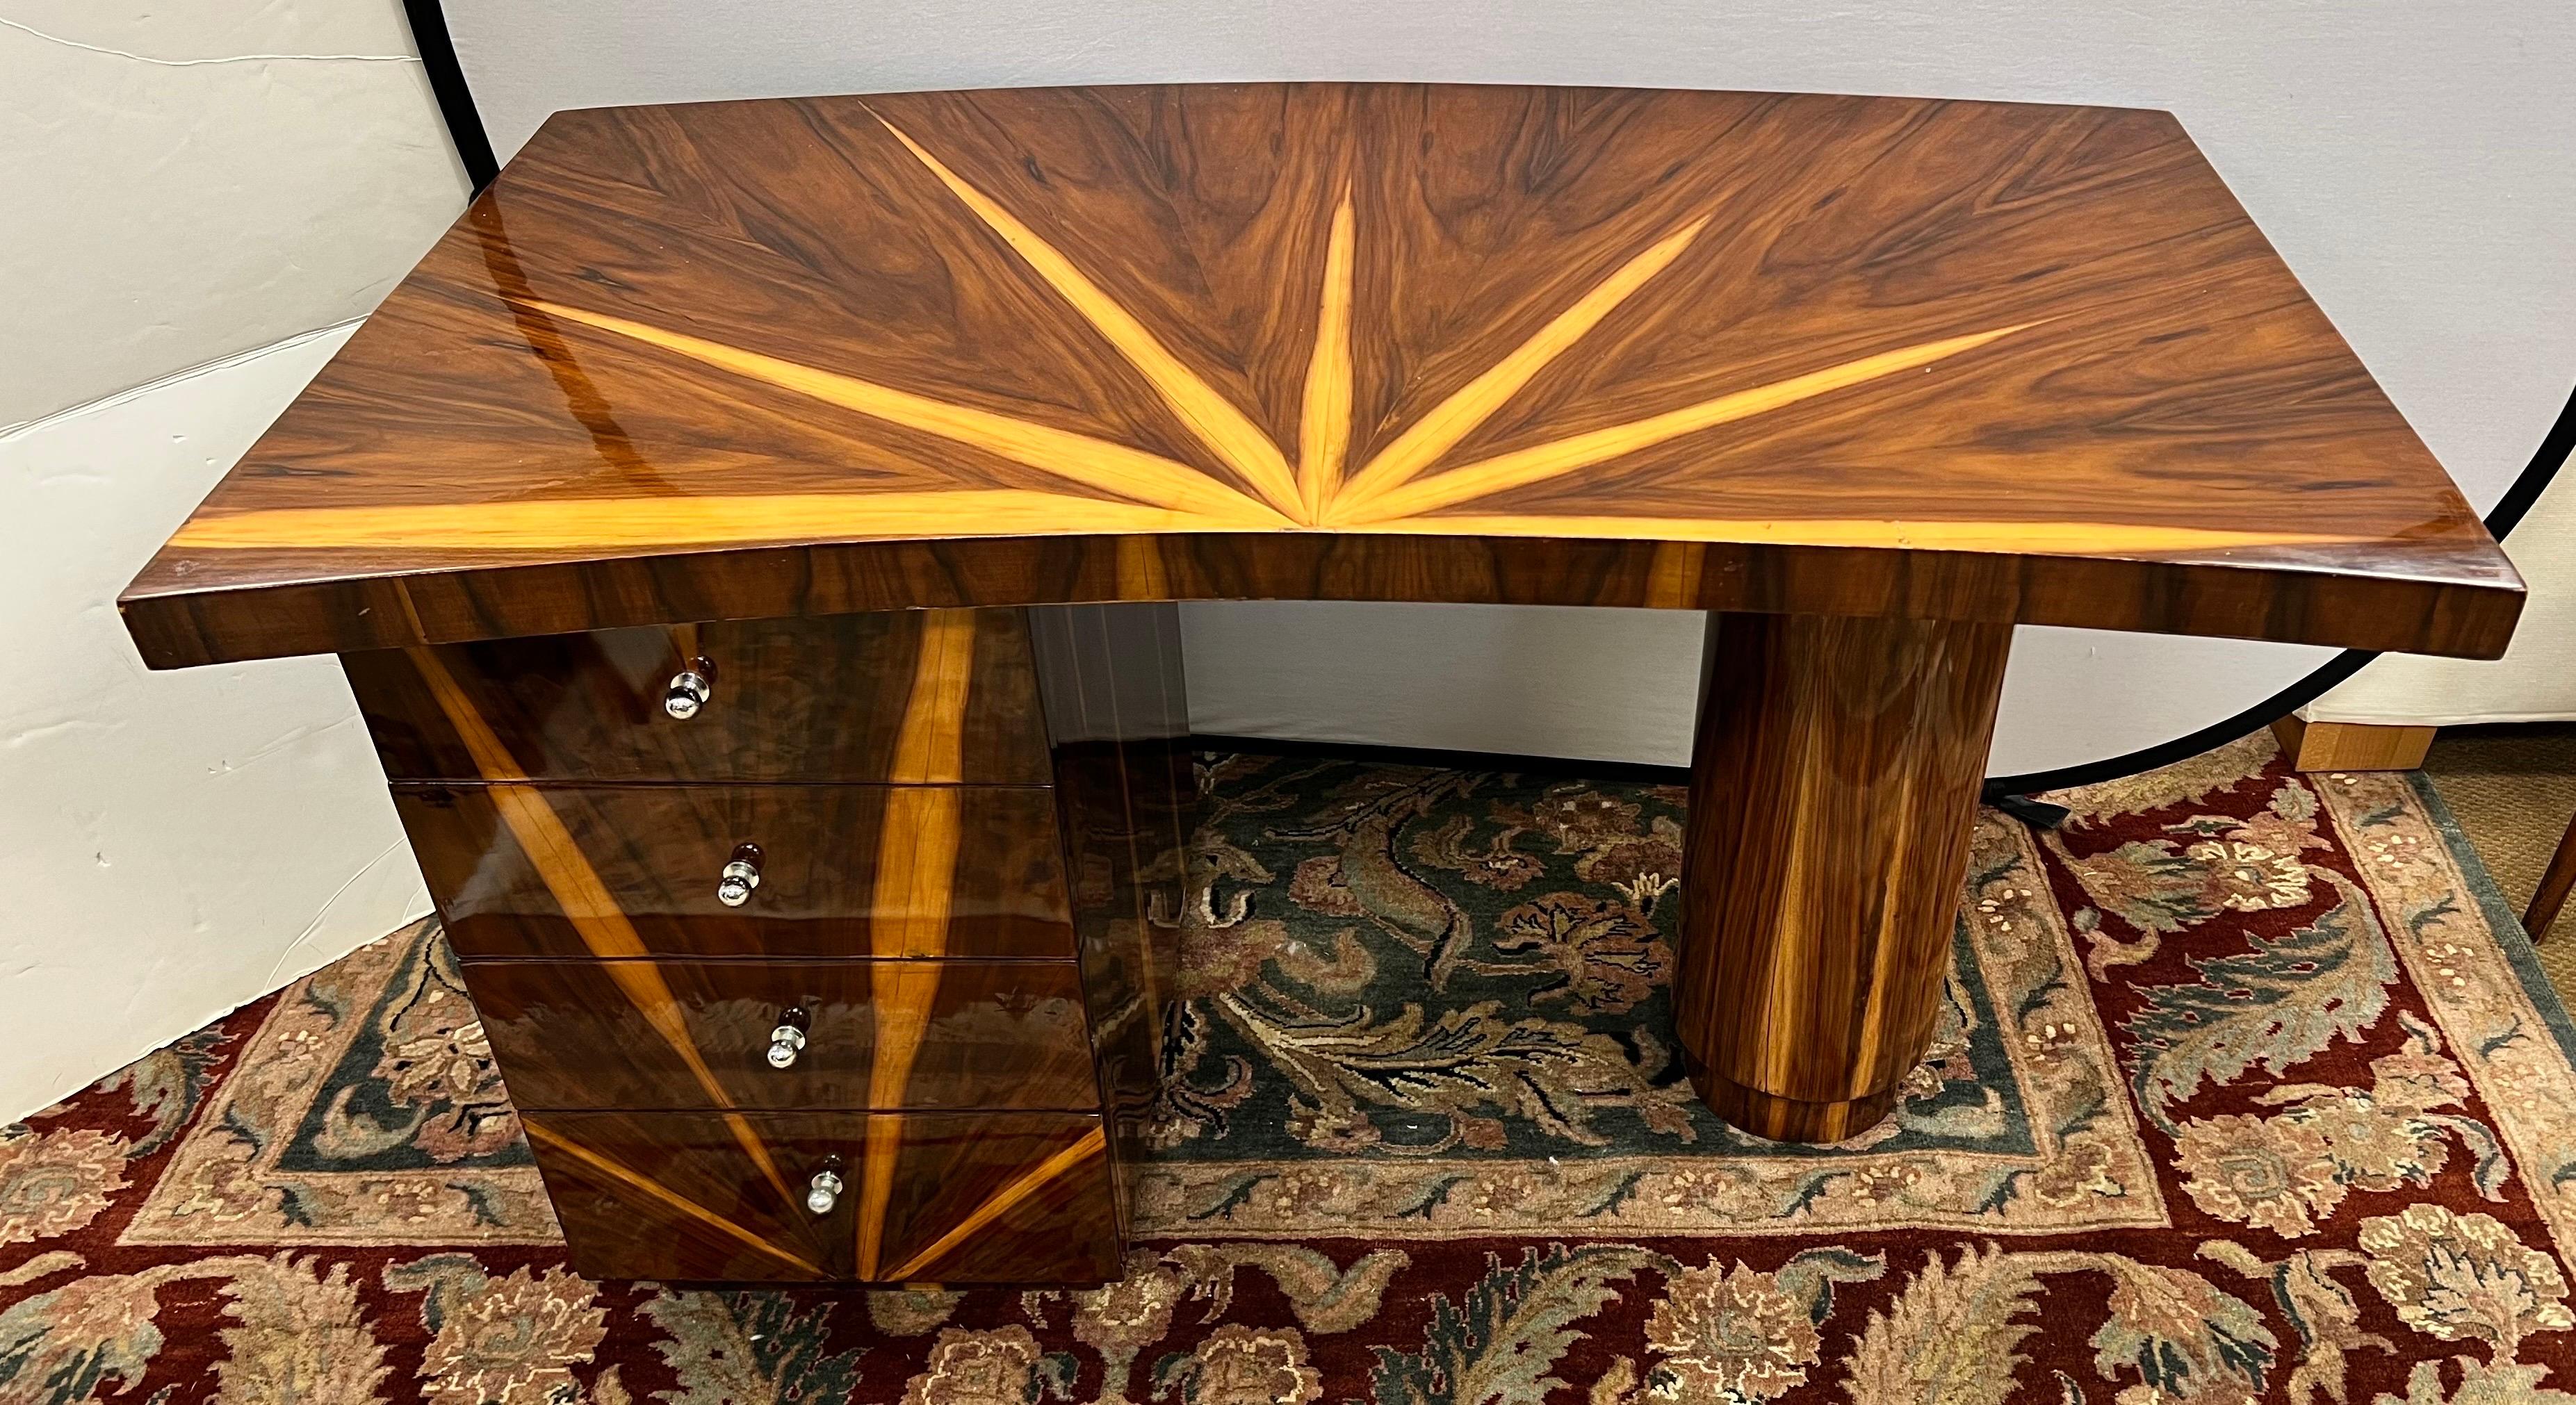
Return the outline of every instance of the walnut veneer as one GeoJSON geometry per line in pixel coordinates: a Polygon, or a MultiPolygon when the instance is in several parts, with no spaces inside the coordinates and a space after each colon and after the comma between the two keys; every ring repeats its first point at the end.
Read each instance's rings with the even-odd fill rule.
{"type": "Polygon", "coordinates": [[[881,95],[559,112],[135,581],[124,608],[147,657],[162,665],[675,622],[1042,601],[1251,597],[1488,600],[2010,620],[2494,655],[2517,612],[2516,579],[2466,504],[2170,114],[2136,110],[1812,95],[1307,83],[881,95]]]}
{"type": "MultiPolygon", "coordinates": [[[[481,641],[439,651],[472,709],[531,779],[554,781],[887,781],[895,779],[896,749],[913,678],[907,667],[927,615],[904,612],[799,620],[762,620],[481,641]],[[666,682],[696,658],[710,662],[725,703],[677,728],[663,710],[666,682]]],[[[1014,614],[999,611],[979,622],[955,780],[978,784],[1047,785],[1053,778],[1024,626],[1014,614]]],[[[437,780],[476,774],[472,750],[400,650],[347,655],[344,672],[372,720],[379,754],[391,781],[437,780]]]]}
{"type": "Polygon", "coordinates": [[[1074,937],[1053,793],[1042,787],[919,788],[872,785],[750,785],[510,786],[397,783],[393,795],[460,955],[471,957],[582,955],[594,950],[598,923],[582,905],[603,894],[617,912],[617,941],[642,954],[674,956],[780,956],[909,955],[932,933],[906,904],[920,901],[886,865],[910,863],[921,810],[934,809],[955,850],[939,900],[934,951],[954,956],[1072,958],[1074,937]],[[732,908],[719,899],[716,880],[738,843],[762,849],[757,900],[732,908]],[[577,858],[590,877],[571,895],[557,885],[557,863],[577,858]],[[513,809],[543,803],[550,821],[537,836],[513,819],[513,809]]]}
{"type": "Polygon", "coordinates": [[[522,1119],[579,1271],[589,1277],[735,1281],[881,1281],[902,1283],[1093,1282],[1116,1276],[1120,1231],[1098,1116],[1038,1113],[854,1113],[638,1114],[604,1111],[528,1113],[522,1119]],[[802,1170],[870,1147],[870,1168],[884,1166],[886,1190],[852,1235],[848,1209],[816,1217],[803,1203],[805,1191],[768,1175],[748,1146],[761,1147],[775,1164],[802,1170]]]}
{"type": "Polygon", "coordinates": [[[1097,1110],[1099,1095],[1079,973],[1066,961],[948,961],[892,966],[872,961],[659,961],[627,980],[613,963],[577,961],[468,962],[470,988],[486,1034],[505,1070],[513,1106],[526,1110],[694,1108],[937,1110],[1016,1109],[1097,1110]],[[788,1068],[773,1067],[765,1055],[783,1010],[801,1012],[807,1042],[788,1068]],[[902,1087],[878,1082],[883,1039],[913,1041],[902,1087]],[[898,1024],[878,1002],[891,991],[898,1009],[918,1012],[918,1029],[898,1024]],[[703,1084],[683,1051],[691,1048],[713,1076],[703,1084]],[[661,990],[640,1004],[630,992],[656,982],[661,990]]]}
{"type": "Polygon", "coordinates": [[[1689,814],[1730,817],[1730,823],[1691,823],[1684,872],[1694,882],[1685,905],[1677,1009],[1683,1048],[1705,1100],[1730,1121],[1775,1137],[1831,1142],[1867,1129],[1885,1115],[1932,1034],[2009,642],[2009,627],[1985,622],[1905,621],[1723,613],[1710,616],[1689,814]]]}
{"type": "Polygon", "coordinates": [[[1299,83],[917,93],[557,113],[141,573],[120,602],[143,657],[156,668],[326,650],[342,654],[510,1075],[579,1262],[594,1272],[727,1277],[1084,1279],[1114,1270],[1121,1181],[1151,1099],[1189,797],[1174,607],[1181,599],[1316,598],[1701,608],[1715,612],[1697,754],[1679,1004],[1694,1077],[1720,1113],[1767,1136],[1840,1137],[1881,1116],[1930,1029],[1973,794],[2013,623],[2149,630],[2492,657],[2512,632],[2521,584],[2471,510],[2172,117],[2151,111],[1818,95],[1299,83]],[[797,1000],[831,1048],[784,1085],[744,1063],[762,1003],[797,1000]],[[1060,1029],[1009,1010],[1073,980],[1099,1096],[1072,1108],[1060,1029]],[[716,701],[685,723],[657,713],[666,678],[706,663],[716,701]],[[819,1158],[839,1156],[847,1200],[819,1217],[790,1204],[819,1158]],[[762,882],[738,908],[712,896],[748,844],[762,882]],[[1004,962],[1061,964],[1005,999],[1004,962]]]}
{"type": "Polygon", "coordinates": [[[1127,1169],[1153,1102],[1153,1039],[1170,974],[1188,786],[1174,606],[1137,604],[693,626],[349,656],[348,666],[409,832],[580,1269],[595,1276],[766,1281],[1100,1281],[1119,1267],[1127,1169]],[[686,717],[666,706],[675,670],[695,670],[713,683],[686,717]],[[737,862],[756,883],[722,885],[737,862]]]}

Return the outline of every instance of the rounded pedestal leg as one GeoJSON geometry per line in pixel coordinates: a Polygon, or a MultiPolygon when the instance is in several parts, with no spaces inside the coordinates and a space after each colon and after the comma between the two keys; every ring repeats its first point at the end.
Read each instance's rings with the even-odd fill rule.
{"type": "Polygon", "coordinates": [[[1869,1128],[1892,1109],[1897,1085],[1920,1059],[1934,1027],[2011,631],[2009,624],[1721,613],[1710,617],[1687,822],[1684,929],[1675,993],[1686,1063],[1703,1101],[1731,1124],[1766,1138],[1835,1141],[1869,1128]]]}

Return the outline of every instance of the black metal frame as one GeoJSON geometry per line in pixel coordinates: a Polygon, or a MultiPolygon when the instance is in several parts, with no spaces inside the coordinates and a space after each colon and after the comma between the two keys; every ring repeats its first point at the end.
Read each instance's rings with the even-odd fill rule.
{"type": "Polygon", "coordinates": [[[461,68],[439,0],[403,0],[406,17],[445,124],[475,193],[479,195],[498,175],[498,164],[461,68]]]}

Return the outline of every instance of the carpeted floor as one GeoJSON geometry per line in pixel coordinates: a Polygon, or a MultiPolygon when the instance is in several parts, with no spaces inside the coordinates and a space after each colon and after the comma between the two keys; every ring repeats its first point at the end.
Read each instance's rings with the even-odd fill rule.
{"type": "Polygon", "coordinates": [[[1163,1151],[1140,1198],[1143,1238],[1124,1283],[1091,1293],[717,1293],[570,1276],[509,1106],[443,948],[426,929],[388,938],[0,1136],[0,1401],[722,1402],[1493,1402],[2344,1402],[2348,1405],[2576,1404],[2567,1264],[2576,1261],[2576,1032],[2432,792],[2408,776],[2293,777],[2260,736],[2169,770],[2067,795],[2074,821],[2048,836],[1989,815],[1977,835],[1945,1023],[1897,1118],[1856,1142],[1818,1149],[1745,1140],[1696,1108],[1663,1029],[1682,813],[1672,789],[1254,757],[1215,763],[1163,1151]]]}
{"type": "MultiPolygon", "coordinates": [[[[2576,809],[2576,724],[2445,729],[2424,765],[2438,793],[2456,817],[2514,912],[2521,913],[2576,809]]],[[[2569,905],[2550,934],[2536,933],[2538,959],[2564,1001],[2576,996],[2576,904],[2569,905]]]]}

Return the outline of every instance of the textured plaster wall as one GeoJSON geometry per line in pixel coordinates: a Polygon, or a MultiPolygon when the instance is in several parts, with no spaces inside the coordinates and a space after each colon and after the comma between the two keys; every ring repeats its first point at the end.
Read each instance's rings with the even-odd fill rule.
{"type": "Polygon", "coordinates": [[[143,670],[112,603],[130,575],[348,335],[325,333],[0,436],[0,655],[9,663],[0,719],[0,1061],[0,1119],[17,1116],[429,909],[428,902],[336,659],[323,657],[162,673],[143,670]]]}
{"type": "MultiPolygon", "coordinates": [[[[2530,457],[2576,375],[2576,160],[2576,105],[2564,97],[2576,42],[2564,0],[2169,0],[2144,6],[2010,0],[918,0],[855,6],[835,0],[448,0],[453,32],[498,147],[506,155],[554,108],[756,95],[1095,82],[1341,78],[1734,87],[2154,106],[2174,111],[2433,450],[2483,507],[2530,457]]],[[[1249,604],[1189,608],[1193,718],[1207,730],[1674,761],[1684,751],[1701,624],[1677,613],[1618,622],[1546,613],[1249,604]]],[[[2019,638],[1993,765],[2008,772],[2088,760],[2169,737],[2251,705],[2326,657],[2313,649],[2028,629],[2019,638]]]]}
{"type": "Polygon", "coordinates": [[[72,0],[0,0],[0,249],[0,284],[10,304],[0,319],[0,427],[23,423],[165,375],[363,315],[379,301],[461,206],[464,184],[395,0],[197,0],[169,6],[72,0]]]}
{"type": "Polygon", "coordinates": [[[0,1121],[16,1117],[428,909],[346,686],[329,658],[147,674],[122,631],[112,600],[131,574],[458,212],[467,193],[394,0],[193,0],[183,7],[72,0],[0,0],[0,524],[0,967],[0,1121]]]}

